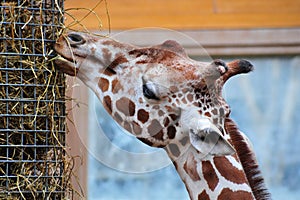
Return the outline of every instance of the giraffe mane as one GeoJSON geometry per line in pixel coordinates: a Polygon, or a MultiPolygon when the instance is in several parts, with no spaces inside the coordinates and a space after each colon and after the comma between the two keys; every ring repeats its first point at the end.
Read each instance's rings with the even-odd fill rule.
{"type": "Polygon", "coordinates": [[[266,187],[264,181],[263,177],[256,160],[254,152],[252,151],[247,142],[232,119],[228,118],[226,118],[225,123],[225,128],[227,132],[230,136],[234,147],[235,147],[238,156],[243,167],[250,186],[252,189],[254,195],[257,200],[264,200],[271,199],[271,196],[266,187]]]}

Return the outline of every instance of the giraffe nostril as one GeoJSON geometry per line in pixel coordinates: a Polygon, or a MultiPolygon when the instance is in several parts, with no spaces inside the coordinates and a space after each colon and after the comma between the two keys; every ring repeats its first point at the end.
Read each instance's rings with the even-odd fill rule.
{"type": "Polygon", "coordinates": [[[68,34],[68,36],[67,36],[71,46],[84,44],[85,42],[84,38],[80,35],[79,34],[71,33],[72,34],[68,34]]]}

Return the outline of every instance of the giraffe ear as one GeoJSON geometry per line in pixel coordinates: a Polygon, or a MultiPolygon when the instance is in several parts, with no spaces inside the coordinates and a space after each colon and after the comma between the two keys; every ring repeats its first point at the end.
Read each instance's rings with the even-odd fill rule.
{"type": "Polygon", "coordinates": [[[193,128],[189,130],[190,141],[193,147],[195,148],[203,154],[206,155],[210,154],[211,155],[218,156],[231,155],[235,153],[235,151],[231,144],[223,137],[219,129],[207,119],[201,119],[196,122],[196,128],[193,129],[193,128]]]}

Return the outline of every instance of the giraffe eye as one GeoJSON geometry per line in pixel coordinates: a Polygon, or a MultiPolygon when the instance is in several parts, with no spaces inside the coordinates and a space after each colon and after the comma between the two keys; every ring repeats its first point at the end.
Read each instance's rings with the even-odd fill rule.
{"type": "Polygon", "coordinates": [[[159,100],[159,98],[155,95],[154,90],[155,92],[155,87],[153,83],[147,83],[143,84],[143,94],[146,98],[155,100],[159,100]]]}

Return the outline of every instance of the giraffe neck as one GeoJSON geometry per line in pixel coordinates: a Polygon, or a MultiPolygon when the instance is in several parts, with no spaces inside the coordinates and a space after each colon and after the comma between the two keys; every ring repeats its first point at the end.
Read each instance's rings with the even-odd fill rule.
{"type": "Polygon", "coordinates": [[[249,199],[264,200],[271,199],[271,196],[265,186],[264,181],[258,166],[254,153],[251,148],[245,135],[244,135],[239,131],[234,123],[230,118],[226,118],[225,123],[225,128],[231,139],[233,145],[237,151],[234,155],[222,156],[215,156],[209,155],[204,157],[200,152],[187,143],[183,146],[189,146],[181,155],[176,158],[167,150],[169,156],[172,160],[176,169],[187,189],[191,199],[206,199],[210,200],[215,199],[221,200],[222,199],[249,199]]]}
{"type": "Polygon", "coordinates": [[[218,199],[218,200],[225,199],[245,199],[250,200],[255,199],[251,188],[248,182],[242,166],[236,154],[229,156],[215,156],[209,155],[203,158],[203,156],[196,149],[191,146],[185,153],[173,162],[177,171],[185,185],[188,191],[190,198],[194,200],[197,199],[205,199],[209,200],[218,199]]]}

